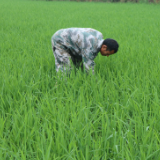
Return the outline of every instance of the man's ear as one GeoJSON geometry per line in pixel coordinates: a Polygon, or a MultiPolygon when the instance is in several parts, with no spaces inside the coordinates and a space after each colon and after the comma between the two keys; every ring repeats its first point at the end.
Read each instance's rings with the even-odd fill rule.
{"type": "Polygon", "coordinates": [[[105,45],[102,46],[105,48],[107,48],[107,46],[105,45]]]}
{"type": "Polygon", "coordinates": [[[107,50],[107,46],[106,45],[102,45],[102,48],[106,50],[107,50]]]}
{"type": "Polygon", "coordinates": [[[105,50],[107,51],[108,49],[107,45],[104,45],[105,50]]]}

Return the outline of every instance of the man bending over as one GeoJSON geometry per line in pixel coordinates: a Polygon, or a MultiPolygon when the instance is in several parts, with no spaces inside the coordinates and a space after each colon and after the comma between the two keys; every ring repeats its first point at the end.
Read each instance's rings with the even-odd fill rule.
{"type": "Polygon", "coordinates": [[[94,64],[95,66],[94,60],[95,58],[98,54],[100,52],[102,56],[107,56],[107,57],[117,52],[119,47],[119,46],[116,40],[112,39],[103,39],[102,33],[96,30],[89,28],[70,28],[66,29],[63,29],[59,30],[52,36],[51,40],[52,44],[53,52],[55,59],[56,70],[57,72],[60,70],[65,73],[71,70],[71,60],[76,68],[77,68],[81,67],[83,70],[83,65],[85,66],[84,67],[87,72],[91,69],[92,69],[92,73],[94,74],[94,64]]]}

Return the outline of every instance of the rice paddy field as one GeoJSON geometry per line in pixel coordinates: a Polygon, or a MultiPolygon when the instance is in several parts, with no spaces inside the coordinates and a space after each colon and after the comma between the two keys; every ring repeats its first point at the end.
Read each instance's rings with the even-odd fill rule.
{"type": "Polygon", "coordinates": [[[3,160],[110,160],[160,160],[160,5],[151,4],[115,3],[61,2],[14,0],[1,0],[0,5],[0,114],[0,159],[3,160]],[[60,28],[76,27],[93,28],[98,30],[103,33],[104,38],[113,38],[117,40],[120,46],[118,53],[109,57],[103,57],[99,54],[95,60],[95,74],[89,76],[78,70],[76,75],[73,71],[69,77],[60,78],[56,73],[55,68],[54,57],[52,52],[51,41],[51,36],[60,28]]]}

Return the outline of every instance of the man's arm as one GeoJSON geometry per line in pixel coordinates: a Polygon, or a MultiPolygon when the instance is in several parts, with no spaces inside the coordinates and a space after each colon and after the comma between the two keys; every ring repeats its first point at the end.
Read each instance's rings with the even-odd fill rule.
{"type": "MultiPolygon", "coordinates": [[[[82,55],[82,59],[85,69],[85,70],[88,74],[90,69],[91,70],[92,68],[92,74],[94,74],[94,69],[95,63],[93,59],[93,57],[91,57],[87,56],[84,52],[82,55]]],[[[91,55],[93,54],[88,54],[91,55]]]]}

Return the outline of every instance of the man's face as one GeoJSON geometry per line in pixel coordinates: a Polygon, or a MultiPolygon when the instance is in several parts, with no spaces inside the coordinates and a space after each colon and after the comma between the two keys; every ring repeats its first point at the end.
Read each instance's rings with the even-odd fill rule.
{"type": "Polygon", "coordinates": [[[106,45],[102,45],[101,50],[100,51],[102,56],[107,56],[108,57],[110,55],[114,54],[114,50],[109,51],[108,49],[107,51],[107,46],[106,45]]]}

